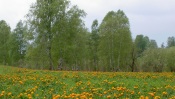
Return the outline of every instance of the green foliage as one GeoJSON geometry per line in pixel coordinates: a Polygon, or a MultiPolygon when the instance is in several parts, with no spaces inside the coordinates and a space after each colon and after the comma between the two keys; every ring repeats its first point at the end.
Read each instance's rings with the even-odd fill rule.
{"type": "Polygon", "coordinates": [[[27,42],[26,35],[28,31],[27,32],[27,27],[25,26],[21,20],[17,23],[16,29],[15,27],[13,35],[15,36],[17,42],[18,48],[18,49],[20,56],[21,59],[24,58],[26,52],[27,46],[27,42]]]}
{"type": "Polygon", "coordinates": [[[150,40],[149,47],[149,48],[153,49],[158,48],[158,46],[155,40],[150,40]]]}
{"type": "Polygon", "coordinates": [[[136,67],[140,68],[140,71],[145,71],[150,72],[148,71],[156,72],[169,71],[174,72],[175,70],[175,64],[174,66],[175,59],[173,58],[175,54],[175,48],[173,47],[169,47],[171,48],[163,48],[153,49],[149,49],[143,52],[142,56],[138,58],[137,63],[137,65],[139,65],[136,67]],[[140,66],[142,67],[138,67],[138,66],[140,66]]]}
{"type": "Polygon", "coordinates": [[[143,51],[144,53],[144,49],[145,51],[148,47],[149,43],[149,38],[146,36],[141,35],[137,35],[134,43],[135,43],[136,48],[137,52],[137,57],[139,57],[142,53],[143,51]]]}
{"type": "Polygon", "coordinates": [[[0,37],[1,35],[0,44],[0,64],[7,65],[8,63],[8,56],[10,55],[7,55],[11,53],[7,51],[10,49],[7,47],[9,47],[8,42],[10,35],[11,31],[10,30],[10,26],[3,20],[1,20],[0,23],[0,37]]]}
{"type": "MultiPolygon", "coordinates": [[[[30,26],[33,30],[33,34],[35,38],[34,39],[35,46],[36,48],[40,46],[43,49],[42,52],[38,52],[41,54],[38,56],[43,56],[41,57],[48,56],[44,59],[48,58],[47,59],[49,62],[49,64],[46,64],[50,66],[49,70],[50,69],[53,69],[53,64],[52,55],[51,50],[52,52],[52,42],[54,35],[58,31],[55,31],[56,26],[59,22],[63,16],[67,7],[69,4],[69,2],[65,0],[59,0],[61,1],[53,0],[52,1],[46,0],[37,0],[36,3],[31,6],[31,9],[28,15],[28,21],[30,26]]],[[[45,60],[41,60],[43,61],[45,60]]]]}
{"type": "Polygon", "coordinates": [[[116,12],[112,11],[108,12],[106,16],[104,18],[100,26],[99,31],[100,40],[99,41],[99,50],[100,66],[103,66],[99,69],[108,71],[112,70],[116,71],[127,67],[129,60],[130,62],[129,57],[128,57],[131,51],[131,42],[132,44],[130,29],[129,25],[129,21],[127,17],[124,13],[123,11],[119,10],[116,12]]]}
{"type": "Polygon", "coordinates": [[[27,28],[23,23],[22,21],[19,21],[16,26],[16,27],[12,33],[10,35],[9,42],[8,40],[9,48],[9,65],[25,65],[23,64],[26,53],[28,43],[27,42],[26,36],[27,32],[27,28]]]}
{"type": "Polygon", "coordinates": [[[166,62],[168,71],[175,72],[175,57],[174,59],[175,53],[175,47],[171,47],[167,49],[166,50],[166,62]]]}
{"type": "Polygon", "coordinates": [[[86,15],[84,11],[79,9],[77,6],[70,6],[70,2],[66,0],[51,0],[53,1],[38,0],[31,8],[30,12],[28,15],[28,20],[30,28],[33,29],[32,33],[34,38],[32,43],[29,48],[27,54],[27,58],[30,63],[37,65],[44,66],[41,68],[48,68],[48,65],[50,69],[56,68],[60,67],[57,65],[62,64],[65,66],[60,68],[68,69],[70,70],[72,65],[73,66],[84,65],[85,57],[84,59],[86,52],[86,37],[87,31],[84,27],[84,26],[82,19],[80,19],[86,15]],[[63,62],[59,63],[58,60],[63,60],[63,62]]]}
{"type": "Polygon", "coordinates": [[[99,38],[99,33],[98,20],[94,20],[91,27],[91,33],[89,37],[89,50],[91,63],[93,67],[92,66],[93,70],[98,70],[98,63],[99,59],[97,54],[98,52],[99,38]]]}
{"type": "Polygon", "coordinates": [[[138,59],[138,66],[142,66],[140,67],[139,67],[141,71],[150,72],[148,71],[155,72],[162,72],[163,70],[166,66],[166,59],[165,55],[166,57],[165,49],[160,49],[161,48],[157,49],[149,49],[144,52],[143,52],[142,56],[138,59]]]}
{"type": "Polygon", "coordinates": [[[150,40],[149,37],[141,35],[137,35],[135,40],[134,42],[132,54],[132,63],[131,67],[132,67],[134,72],[134,70],[137,71],[150,71],[161,72],[163,70],[165,58],[164,60],[162,53],[163,52],[165,51],[159,51],[157,44],[155,40],[150,40]]]}
{"type": "Polygon", "coordinates": [[[168,37],[167,43],[167,47],[171,47],[175,46],[175,37],[171,36],[173,37],[168,37]]]}

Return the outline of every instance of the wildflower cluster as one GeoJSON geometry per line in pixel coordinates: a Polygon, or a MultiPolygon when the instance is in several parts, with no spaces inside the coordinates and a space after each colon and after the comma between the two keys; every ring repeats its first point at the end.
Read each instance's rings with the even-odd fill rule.
{"type": "Polygon", "coordinates": [[[66,99],[64,98],[73,99],[98,99],[96,98],[103,99],[141,99],[160,99],[164,98],[175,99],[175,73],[147,73],[113,72],[80,72],[76,71],[72,72],[68,71],[47,71],[45,70],[41,71],[8,67],[3,67],[4,71],[3,73],[0,73],[0,99],[9,99],[7,98],[14,99],[66,99]]]}

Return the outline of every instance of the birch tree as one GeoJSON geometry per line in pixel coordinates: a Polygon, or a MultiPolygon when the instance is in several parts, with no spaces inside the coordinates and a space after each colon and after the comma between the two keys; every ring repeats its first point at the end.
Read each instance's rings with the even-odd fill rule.
{"type": "Polygon", "coordinates": [[[123,11],[119,10],[117,12],[113,11],[108,12],[106,16],[104,18],[100,26],[99,31],[100,38],[99,45],[99,54],[100,62],[103,67],[101,69],[109,71],[118,71],[122,69],[125,70],[127,70],[129,63],[130,59],[130,55],[129,55],[131,51],[132,42],[130,28],[129,21],[127,17],[123,11]]]}

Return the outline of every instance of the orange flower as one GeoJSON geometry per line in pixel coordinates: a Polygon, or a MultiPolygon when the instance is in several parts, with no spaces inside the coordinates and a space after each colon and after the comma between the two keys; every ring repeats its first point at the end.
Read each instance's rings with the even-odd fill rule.
{"type": "Polygon", "coordinates": [[[106,97],[109,99],[112,97],[109,95],[106,97]]]}
{"type": "Polygon", "coordinates": [[[167,92],[162,92],[162,95],[166,96],[167,94],[167,92]]]}
{"type": "Polygon", "coordinates": [[[18,82],[21,84],[23,84],[23,82],[21,81],[18,82]]]}
{"type": "Polygon", "coordinates": [[[6,95],[10,96],[12,93],[10,92],[6,95]]]}
{"type": "Polygon", "coordinates": [[[154,93],[149,93],[149,96],[150,94],[153,98],[154,97],[154,93]]]}

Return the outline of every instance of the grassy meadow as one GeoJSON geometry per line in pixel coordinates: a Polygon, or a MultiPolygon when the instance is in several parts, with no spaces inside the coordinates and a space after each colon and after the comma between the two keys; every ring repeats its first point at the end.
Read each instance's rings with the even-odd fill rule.
{"type": "Polygon", "coordinates": [[[33,70],[22,68],[18,68],[6,66],[0,66],[0,99],[61,99],[66,99],[64,98],[71,99],[112,99],[175,99],[175,73],[152,73],[134,72],[136,73],[128,72],[89,72],[67,71],[57,71],[37,70],[33,70]]]}

